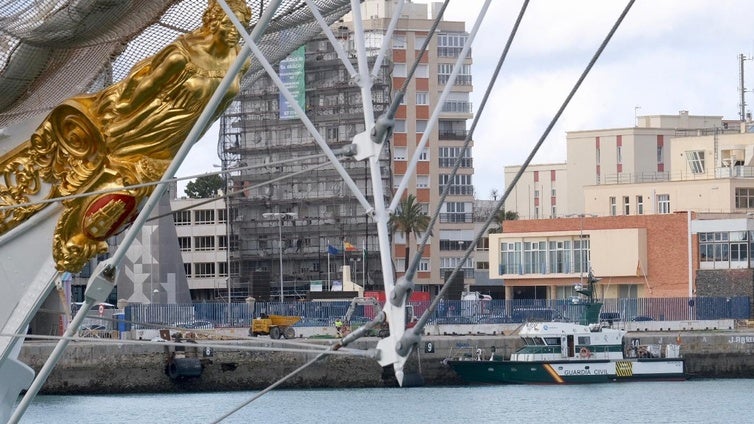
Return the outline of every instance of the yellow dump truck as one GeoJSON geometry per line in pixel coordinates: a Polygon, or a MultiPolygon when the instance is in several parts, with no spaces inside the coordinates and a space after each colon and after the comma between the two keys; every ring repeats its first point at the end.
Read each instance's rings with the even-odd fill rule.
{"type": "Polygon", "coordinates": [[[301,320],[301,318],[296,316],[270,315],[262,314],[261,317],[253,319],[251,325],[249,332],[249,336],[268,335],[273,339],[280,339],[281,336],[287,339],[295,338],[295,330],[292,326],[301,320]]]}

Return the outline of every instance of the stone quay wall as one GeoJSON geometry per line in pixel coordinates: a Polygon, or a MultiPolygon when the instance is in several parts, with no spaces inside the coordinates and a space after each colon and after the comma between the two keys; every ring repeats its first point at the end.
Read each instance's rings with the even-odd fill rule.
{"type": "MultiPolygon", "coordinates": [[[[261,338],[230,341],[201,341],[215,346],[208,351],[196,344],[185,343],[185,355],[199,357],[203,367],[201,377],[170,379],[166,373],[167,358],[176,348],[158,343],[147,345],[125,341],[121,344],[105,344],[76,341],[71,343],[41,391],[46,394],[61,394],[254,390],[265,388],[314,358],[318,354],[284,351],[244,351],[243,346],[259,346],[267,348],[291,348],[290,342],[331,345],[335,339],[301,339],[282,341],[261,338]]],[[[754,330],[653,331],[628,333],[627,338],[638,338],[641,344],[663,344],[680,342],[680,352],[684,359],[687,373],[692,377],[711,378],[754,378],[754,330]]],[[[406,365],[406,371],[420,374],[425,385],[435,386],[464,384],[442,360],[448,357],[475,356],[478,348],[488,358],[494,346],[496,355],[507,357],[522,344],[518,336],[464,334],[450,335],[425,335],[406,365]]],[[[374,359],[349,355],[327,355],[283,384],[284,388],[390,387],[397,386],[391,367],[383,369],[374,359]]],[[[54,343],[26,341],[19,358],[38,372],[54,347],[54,343]]],[[[348,347],[363,350],[374,348],[379,338],[362,338],[348,347]]]]}

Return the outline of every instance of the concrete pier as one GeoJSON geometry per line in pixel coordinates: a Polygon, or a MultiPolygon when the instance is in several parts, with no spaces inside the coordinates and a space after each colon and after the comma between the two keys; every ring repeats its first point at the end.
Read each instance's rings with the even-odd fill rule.
{"type": "MultiPolygon", "coordinates": [[[[228,341],[206,341],[213,344],[223,344],[224,348],[203,349],[198,344],[186,343],[185,355],[198,357],[204,368],[198,378],[170,379],[165,371],[169,348],[158,343],[153,345],[121,344],[107,345],[80,341],[72,343],[43,388],[43,393],[52,394],[212,391],[263,389],[315,357],[315,353],[241,351],[240,346],[291,347],[285,342],[262,337],[251,339],[228,341]]],[[[738,330],[726,329],[676,330],[631,332],[627,337],[640,339],[641,344],[679,343],[687,372],[693,377],[718,378],[754,378],[754,330],[743,328],[738,330]]],[[[462,334],[457,333],[448,335],[426,334],[407,364],[407,371],[420,373],[426,385],[460,385],[464,383],[442,361],[448,356],[475,355],[478,348],[488,356],[493,346],[497,354],[507,357],[522,344],[516,335],[462,334]]],[[[374,359],[340,355],[325,357],[284,384],[286,388],[381,387],[397,385],[390,368],[383,370],[374,359]]],[[[27,341],[19,358],[38,371],[54,347],[54,343],[27,341]]],[[[360,349],[374,348],[379,338],[363,338],[349,347],[360,349]]],[[[286,342],[332,344],[336,339],[319,339],[302,337],[286,342]]]]}

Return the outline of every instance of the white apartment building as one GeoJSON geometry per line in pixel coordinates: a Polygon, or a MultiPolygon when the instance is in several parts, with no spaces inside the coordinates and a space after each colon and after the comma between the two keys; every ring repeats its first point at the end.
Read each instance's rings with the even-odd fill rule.
{"type": "Polygon", "coordinates": [[[227,253],[228,242],[226,220],[227,222],[227,211],[224,199],[197,199],[181,198],[171,200],[171,205],[179,247],[192,300],[195,301],[222,299],[227,299],[228,258],[227,253]]]}

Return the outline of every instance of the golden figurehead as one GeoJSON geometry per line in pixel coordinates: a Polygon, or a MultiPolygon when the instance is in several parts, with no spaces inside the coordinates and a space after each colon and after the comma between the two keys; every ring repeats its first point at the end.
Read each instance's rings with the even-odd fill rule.
{"type": "MultiPolygon", "coordinates": [[[[135,64],[125,79],[97,93],[78,96],[64,101],[49,114],[27,142],[5,155],[0,161],[5,180],[0,186],[0,206],[27,205],[31,197],[39,193],[44,182],[52,187],[46,197],[51,198],[90,192],[107,192],[84,197],[75,197],[62,201],[64,208],[53,237],[53,256],[59,270],[78,272],[92,256],[107,251],[107,239],[134,219],[143,200],[153,192],[154,186],[134,188],[130,186],[159,180],[175,156],[214,92],[239,54],[239,33],[216,1],[210,0],[202,19],[202,27],[179,37],[156,54],[135,64]]],[[[7,232],[44,207],[40,204],[0,210],[0,234],[7,232]]],[[[234,80],[217,109],[212,120],[218,117],[237,93],[247,64],[234,80]]],[[[252,13],[244,0],[227,0],[238,20],[248,26],[252,13]]]]}

